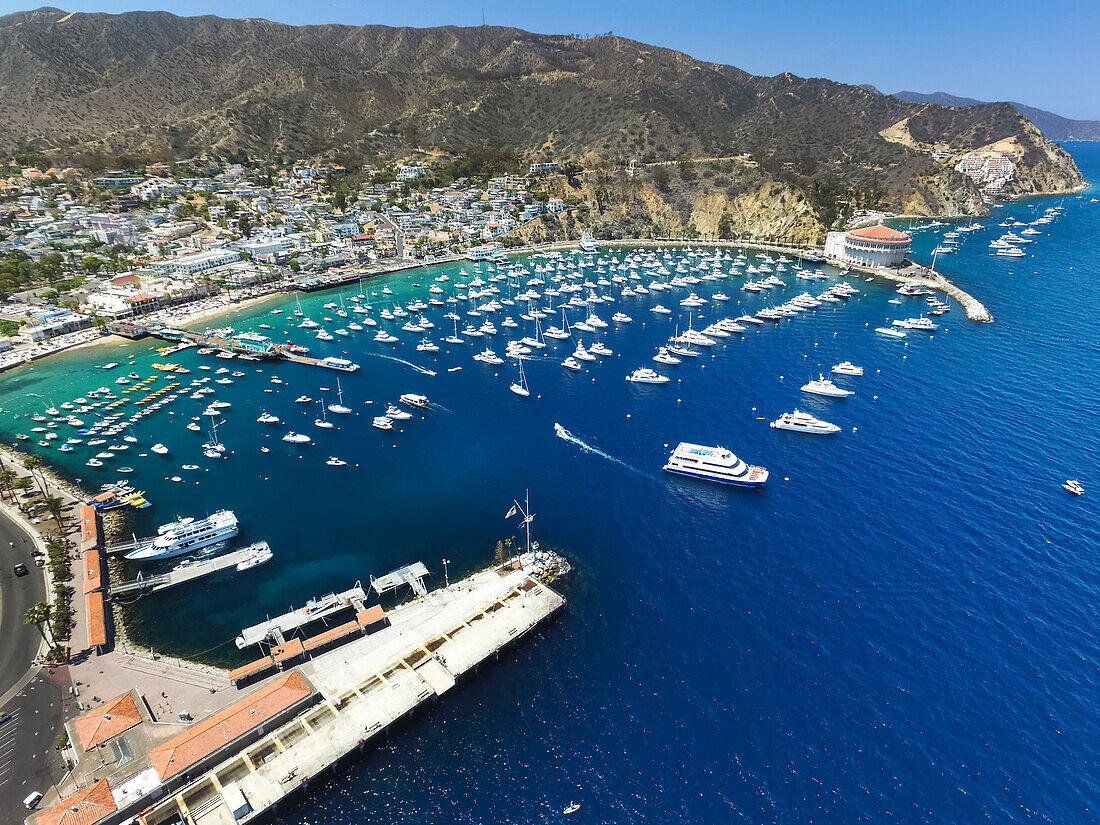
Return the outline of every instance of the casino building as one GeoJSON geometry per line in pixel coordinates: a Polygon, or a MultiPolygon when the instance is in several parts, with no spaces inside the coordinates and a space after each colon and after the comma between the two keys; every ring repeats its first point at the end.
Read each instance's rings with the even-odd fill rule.
{"type": "Polygon", "coordinates": [[[883,225],[875,225],[846,232],[830,232],[826,238],[825,249],[826,257],[869,268],[886,267],[903,263],[910,250],[911,238],[909,234],[892,229],[883,225]]]}

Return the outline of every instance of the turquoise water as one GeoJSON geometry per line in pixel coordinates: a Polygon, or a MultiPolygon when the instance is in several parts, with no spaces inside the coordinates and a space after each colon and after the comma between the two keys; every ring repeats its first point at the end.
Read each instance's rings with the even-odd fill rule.
{"type": "MultiPolygon", "coordinates": [[[[225,318],[238,330],[269,323],[320,354],[346,354],[364,368],[341,379],[350,415],[332,432],[312,427],[317,410],[294,404],[300,393],[335,400],[336,375],[300,366],[223,363],[247,374],[215,395],[231,403],[219,433],[232,454],[222,462],[207,461],[185,424],[206,405],[186,398],[133,426],[141,448],[161,440],[170,455],[121,458],[154,505],[134,525],[139,533],[173,517],[232,507],[243,522],[241,541],[267,539],[277,555],[261,568],[146,598],[131,607],[137,637],[159,649],[232,663],[239,628],[315,596],[419,558],[440,578],[446,556],[452,578],[489,561],[496,540],[512,534],[504,512],[529,487],[539,541],[562,548],[578,569],[562,586],[568,610],[539,635],[470,680],[377,749],[281,811],[278,822],[549,822],[570,799],[584,806],[574,818],[594,822],[1074,822],[1091,820],[1100,801],[1100,722],[1095,706],[1100,658],[1097,408],[1100,203],[1064,198],[1064,213],[1020,260],[993,258],[986,247],[1007,215],[1030,221],[1059,198],[998,208],[939,268],[988,304],[993,325],[971,325],[956,306],[936,331],[891,341],[871,331],[889,319],[914,315],[920,302],[891,306],[891,288],[853,278],[862,295],[731,339],[697,360],[669,370],[674,382],[653,388],[623,381],[676,326],[647,311],[657,300],[675,309],[687,290],[620,300],[599,310],[633,315],[633,325],[600,335],[616,354],[573,375],[558,365],[574,342],[549,345],[555,356],[525,361],[531,397],[510,394],[511,371],[474,362],[477,343],[424,355],[406,333],[397,347],[372,342],[367,331],[328,345],[307,340],[263,305],[225,318]],[[733,490],[662,474],[669,449],[681,440],[723,445],[773,473],[764,490],[733,490]],[[847,401],[808,398],[798,391],[807,378],[845,358],[867,368],[847,401]],[[843,426],[841,435],[818,438],[770,430],[766,422],[796,406],[843,426]],[[405,391],[429,395],[433,406],[386,434],[369,421],[405,391]],[[315,446],[297,449],[279,439],[290,428],[313,435],[315,446]],[[1079,477],[1089,493],[1073,499],[1059,485],[1079,477]],[[254,421],[263,408],[284,419],[276,428],[254,421]],[[555,436],[554,422],[566,427],[583,445],[555,436]],[[326,467],[331,454],[349,466],[326,467]]],[[[0,377],[0,426],[8,436],[29,426],[18,415],[75,397],[162,358],[143,342],[76,353],[0,377]],[[124,364],[110,373],[92,370],[110,359],[124,364]]],[[[693,287],[704,297],[721,288],[734,298],[724,316],[823,287],[793,280],[778,295],[750,296],[733,280],[693,287]]],[[[419,296],[449,266],[367,282],[365,291],[419,296]]],[[[88,451],[55,456],[50,461],[93,488],[120,475],[87,467],[88,451]]],[[[1072,146],[1088,179],[1100,179],[1100,146],[1072,146]]],[[[358,293],[354,288],[302,297],[302,307],[318,321],[322,304],[358,293]]],[[[224,365],[190,351],[171,357],[192,369],[224,365]]],[[[916,256],[925,260],[937,237],[917,235],[916,256]]],[[[437,309],[434,339],[450,333],[437,309]]]]}

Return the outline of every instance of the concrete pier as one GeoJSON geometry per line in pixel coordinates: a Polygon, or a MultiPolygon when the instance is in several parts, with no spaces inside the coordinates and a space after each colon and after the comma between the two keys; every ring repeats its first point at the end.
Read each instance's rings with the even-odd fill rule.
{"type": "Polygon", "coordinates": [[[551,617],[566,601],[537,577],[545,567],[512,564],[486,570],[390,610],[385,625],[375,625],[336,647],[277,675],[214,713],[185,728],[152,720],[141,701],[128,693],[110,702],[111,713],[98,708],[71,723],[80,761],[63,791],[67,795],[49,809],[60,816],[93,800],[98,805],[95,816],[81,820],[106,825],[134,822],[144,825],[232,825],[250,823],[346,757],[372,745],[393,724],[451,689],[461,678],[551,617]],[[104,760],[104,746],[123,752],[104,760]]]}

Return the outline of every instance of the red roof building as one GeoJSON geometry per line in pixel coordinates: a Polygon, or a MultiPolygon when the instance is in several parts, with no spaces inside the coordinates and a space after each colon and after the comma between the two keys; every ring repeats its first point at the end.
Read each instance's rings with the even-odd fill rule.
{"type": "Polygon", "coordinates": [[[35,820],[36,825],[93,825],[116,811],[117,807],[107,780],[103,779],[66,798],[54,806],[40,813],[35,820]]]}

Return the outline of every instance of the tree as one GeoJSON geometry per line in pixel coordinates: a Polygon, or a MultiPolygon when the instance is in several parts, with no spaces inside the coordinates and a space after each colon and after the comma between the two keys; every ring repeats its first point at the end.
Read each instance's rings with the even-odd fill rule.
{"type": "Polygon", "coordinates": [[[0,471],[0,490],[3,494],[5,499],[9,498],[14,496],[14,491],[12,485],[16,478],[16,473],[8,469],[4,469],[0,471]]]}
{"type": "Polygon", "coordinates": [[[65,527],[62,516],[64,503],[61,498],[54,496],[48,496],[45,500],[45,505],[59,528],[64,533],[65,527]]]}
{"type": "Polygon", "coordinates": [[[103,265],[103,261],[99,258],[95,256],[87,256],[82,259],[81,264],[82,268],[88,273],[93,275],[99,272],[103,265]]]}
{"type": "Polygon", "coordinates": [[[43,496],[47,496],[47,491],[44,479],[34,472],[37,470],[40,471],[43,465],[43,459],[41,455],[31,454],[23,462],[24,466],[39,483],[43,496]]]}
{"type": "MultiPolygon", "coordinates": [[[[34,482],[28,477],[21,477],[13,481],[11,486],[14,491],[24,494],[32,487],[34,482]]],[[[18,496],[17,498],[17,504],[18,502],[18,496]]]]}
{"type": "Polygon", "coordinates": [[[55,643],[52,637],[52,630],[48,637],[45,629],[49,624],[51,608],[47,603],[40,602],[27,610],[24,615],[23,622],[28,625],[33,624],[37,626],[44,640],[51,651],[55,648],[55,643]]]}

